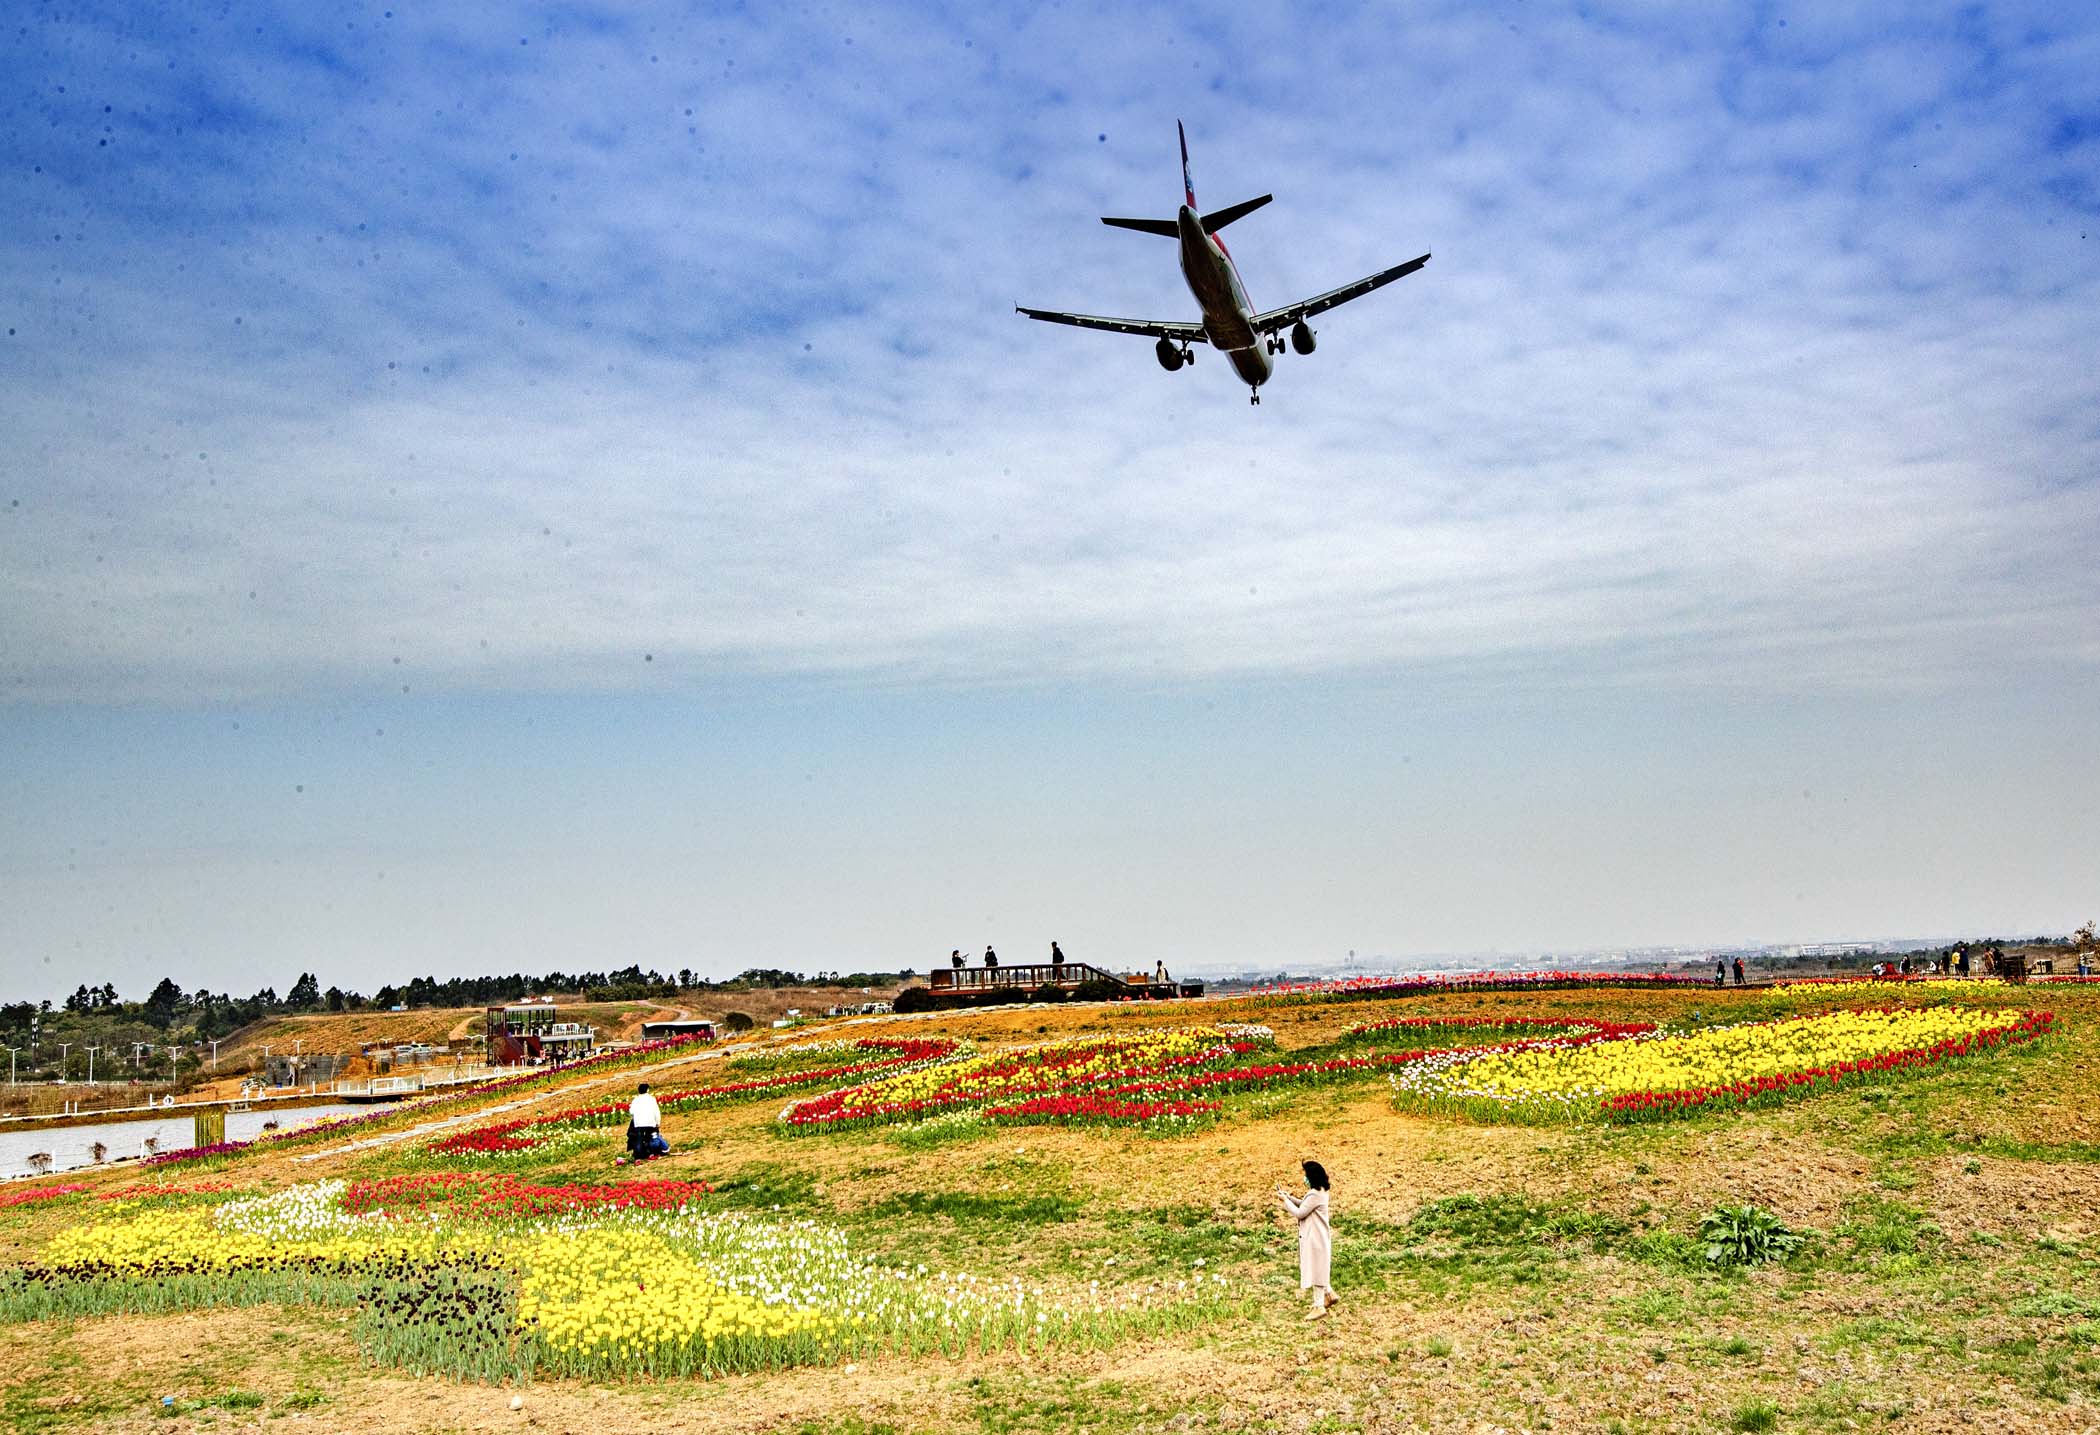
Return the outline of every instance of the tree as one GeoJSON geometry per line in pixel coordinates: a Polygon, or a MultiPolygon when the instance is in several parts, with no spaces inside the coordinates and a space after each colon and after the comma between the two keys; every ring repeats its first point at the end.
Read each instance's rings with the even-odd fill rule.
{"type": "Polygon", "coordinates": [[[171,1025],[185,999],[182,989],[170,979],[164,977],[152,990],[143,1005],[142,1016],[151,1024],[164,1029],[171,1025]]]}
{"type": "Polygon", "coordinates": [[[306,972],[301,974],[286,996],[286,1004],[296,1009],[310,1009],[320,1004],[321,996],[317,978],[313,973],[306,972]]]}
{"type": "Polygon", "coordinates": [[[82,1013],[90,1010],[94,1003],[94,996],[84,983],[64,1002],[65,1010],[69,1012],[82,1013]]]}
{"type": "Polygon", "coordinates": [[[340,987],[332,986],[326,992],[326,1002],[329,1012],[343,1012],[346,1007],[346,995],[340,987]]]}

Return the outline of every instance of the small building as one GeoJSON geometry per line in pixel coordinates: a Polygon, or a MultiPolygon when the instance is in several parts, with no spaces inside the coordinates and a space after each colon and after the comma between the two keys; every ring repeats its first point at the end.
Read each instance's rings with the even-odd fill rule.
{"type": "Polygon", "coordinates": [[[528,1062],[573,1060],[589,1054],[597,1044],[595,1028],[586,1024],[560,1020],[552,999],[537,1001],[531,1000],[486,1008],[484,1037],[487,1059],[491,1065],[513,1065],[528,1062]]]}
{"type": "Polygon", "coordinates": [[[651,1041],[687,1037],[705,1041],[717,1040],[718,1034],[717,1024],[712,1019],[669,1019],[642,1022],[641,1031],[642,1039],[651,1041]]]}

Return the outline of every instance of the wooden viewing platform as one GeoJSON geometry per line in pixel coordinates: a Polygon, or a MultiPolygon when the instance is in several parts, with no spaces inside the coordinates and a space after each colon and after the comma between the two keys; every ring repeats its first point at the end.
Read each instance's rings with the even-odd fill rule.
{"type": "Polygon", "coordinates": [[[955,996],[1016,989],[1032,991],[1047,987],[1070,991],[1092,981],[1114,986],[1118,998],[1159,999],[1200,996],[1205,988],[1201,982],[1158,981],[1145,974],[1117,974],[1086,963],[1068,962],[1060,964],[1047,963],[935,968],[929,973],[928,988],[937,996],[955,996]]]}

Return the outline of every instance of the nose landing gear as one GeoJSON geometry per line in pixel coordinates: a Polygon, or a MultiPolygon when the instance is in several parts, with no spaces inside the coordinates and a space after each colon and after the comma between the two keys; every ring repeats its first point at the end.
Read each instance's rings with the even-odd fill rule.
{"type": "Polygon", "coordinates": [[[1261,402],[1258,389],[1258,386],[1250,386],[1250,405],[1259,405],[1261,402]]]}

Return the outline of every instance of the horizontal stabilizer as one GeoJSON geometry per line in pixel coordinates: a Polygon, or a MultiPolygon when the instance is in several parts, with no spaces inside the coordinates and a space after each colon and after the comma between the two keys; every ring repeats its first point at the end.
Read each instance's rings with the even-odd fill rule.
{"type": "Polygon", "coordinates": [[[1117,217],[1101,217],[1104,225],[1169,237],[1177,237],[1179,233],[1176,221],[1117,217]]]}
{"type": "Polygon", "coordinates": [[[1213,233],[1271,202],[1273,195],[1264,194],[1256,198],[1204,215],[1202,219],[1202,227],[1206,233],[1213,233]]]}

